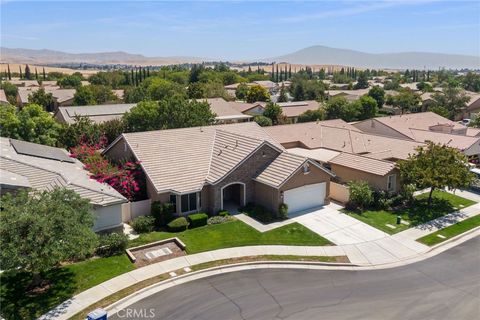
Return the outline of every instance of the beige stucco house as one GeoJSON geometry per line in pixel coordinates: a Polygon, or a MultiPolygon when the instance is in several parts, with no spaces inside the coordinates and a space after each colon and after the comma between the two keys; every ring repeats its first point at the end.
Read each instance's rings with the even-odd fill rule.
{"type": "Polygon", "coordinates": [[[174,204],[177,215],[201,211],[215,214],[221,210],[235,210],[251,202],[262,205],[272,212],[278,212],[279,204],[287,203],[290,213],[322,205],[329,201],[329,183],[333,174],[320,164],[307,158],[286,152],[282,145],[273,139],[259,126],[253,122],[232,124],[123,134],[104,151],[105,155],[113,160],[132,159],[140,161],[146,177],[148,197],[154,201],[169,202],[174,204]]]}

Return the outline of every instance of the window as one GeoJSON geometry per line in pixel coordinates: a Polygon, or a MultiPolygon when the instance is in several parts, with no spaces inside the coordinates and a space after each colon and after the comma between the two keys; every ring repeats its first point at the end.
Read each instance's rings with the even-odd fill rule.
{"type": "Polygon", "coordinates": [[[387,176],[387,190],[393,192],[395,191],[396,185],[396,175],[394,174],[387,176]]]}
{"type": "Polygon", "coordinates": [[[176,204],[177,196],[173,194],[171,194],[169,200],[169,202],[173,205],[173,209],[175,213],[176,211],[176,204]]]}
{"type": "Polygon", "coordinates": [[[181,211],[182,213],[189,212],[197,210],[197,193],[195,192],[196,193],[185,194],[181,196],[181,211]]]}

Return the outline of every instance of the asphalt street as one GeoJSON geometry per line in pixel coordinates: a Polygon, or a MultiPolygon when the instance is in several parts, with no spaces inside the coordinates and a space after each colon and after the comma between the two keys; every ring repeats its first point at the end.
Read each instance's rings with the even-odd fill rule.
{"type": "Polygon", "coordinates": [[[129,317],[126,309],[108,319],[151,319],[172,320],[203,319],[208,320],[251,319],[290,319],[294,320],[307,319],[402,319],[443,319],[447,320],[464,319],[469,320],[480,319],[480,236],[432,258],[410,265],[391,269],[364,271],[265,269],[236,272],[214,276],[180,285],[153,295],[130,306],[129,317]]]}

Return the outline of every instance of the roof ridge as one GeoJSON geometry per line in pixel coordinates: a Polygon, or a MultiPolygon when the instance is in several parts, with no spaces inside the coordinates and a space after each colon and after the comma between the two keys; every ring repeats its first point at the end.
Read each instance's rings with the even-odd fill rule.
{"type": "Polygon", "coordinates": [[[210,174],[212,163],[213,156],[215,143],[217,138],[216,136],[217,132],[217,130],[214,130],[214,135],[212,141],[211,147],[210,156],[208,164],[208,169],[206,175],[204,179],[206,181],[203,183],[207,182],[207,180],[210,174]]]}
{"type": "Polygon", "coordinates": [[[262,139],[261,139],[253,137],[239,133],[236,133],[232,132],[219,128],[214,130],[215,132],[220,131],[222,133],[226,133],[231,135],[238,136],[246,138],[257,141],[262,142],[268,140],[262,139]]]}
{"type": "Polygon", "coordinates": [[[333,158],[332,159],[336,158],[344,154],[349,155],[355,156],[357,157],[361,157],[367,159],[373,160],[395,165],[395,162],[384,159],[379,159],[366,156],[368,155],[363,155],[354,153],[346,152],[339,152],[341,153],[333,158]]]}
{"type": "MultiPolygon", "coordinates": [[[[80,187],[91,191],[96,192],[109,196],[114,197],[120,199],[124,199],[124,198],[121,194],[117,192],[120,196],[120,197],[116,195],[110,194],[104,191],[100,190],[96,190],[84,185],[72,182],[67,185],[70,185],[80,187]]],[[[107,186],[111,188],[108,184],[102,183],[100,184],[107,186]]]]}

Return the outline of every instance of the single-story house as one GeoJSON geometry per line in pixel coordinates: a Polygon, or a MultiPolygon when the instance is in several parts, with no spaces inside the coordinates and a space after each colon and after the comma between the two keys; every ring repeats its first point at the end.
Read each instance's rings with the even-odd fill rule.
{"type": "Polygon", "coordinates": [[[122,118],[124,114],[137,105],[135,104],[112,104],[110,105],[103,105],[81,106],[68,106],[64,107],[62,106],[58,108],[54,115],[54,116],[58,122],[70,124],[74,123],[77,116],[87,117],[95,123],[101,123],[112,120],[122,118]]]}
{"type": "Polygon", "coordinates": [[[247,114],[244,114],[232,106],[232,102],[228,102],[222,98],[210,98],[205,100],[210,106],[211,111],[216,114],[216,119],[215,117],[216,122],[220,124],[224,124],[242,122],[250,121],[253,117],[247,114]]]}
{"type": "Polygon", "coordinates": [[[264,102],[257,102],[251,103],[235,101],[236,102],[228,102],[230,106],[231,106],[238,111],[244,114],[252,116],[263,115],[263,113],[265,109],[266,103],[264,102]]]}
{"type": "MultiPolygon", "coordinates": [[[[52,111],[56,110],[59,106],[71,106],[73,103],[74,97],[76,90],[74,89],[58,89],[55,87],[44,87],[46,93],[51,93],[54,99],[54,103],[53,110],[47,110],[52,111]]],[[[17,99],[17,106],[22,107],[29,103],[28,99],[29,95],[37,91],[40,87],[25,87],[27,88],[20,87],[18,90],[16,101],[17,99]]]]}
{"type": "Polygon", "coordinates": [[[471,98],[467,104],[467,107],[465,111],[457,118],[457,120],[466,119],[473,119],[477,117],[480,113],[480,93],[470,92],[471,91],[466,91],[467,96],[471,98]]]}
{"type": "Polygon", "coordinates": [[[37,80],[11,79],[13,80],[8,80],[8,82],[18,87],[38,87],[39,85],[38,81],[37,80]]]}
{"type": "Polygon", "coordinates": [[[74,191],[84,198],[89,200],[93,206],[96,217],[94,231],[112,230],[122,226],[122,204],[129,201],[110,186],[91,179],[89,173],[83,168],[83,164],[76,159],[70,157],[66,150],[2,137],[0,141],[1,148],[0,163],[0,188],[3,192],[15,192],[21,188],[29,188],[37,190],[51,190],[58,187],[63,187],[74,191]]]}
{"type": "Polygon", "coordinates": [[[365,133],[340,119],[333,120],[301,123],[269,127],[265,127],[265,131],[291,153],[306,157],[316,161],[332,171],[336,176],[336,180],[344,183],[352,180],[361,179],[367,181],[373,188],[387,191],[399,191],[399,179],[396,178],[397,174],[394,169],[396,161],[407,158],[416,151],[416,148],[425,144],[413,141],[388,137],[365,133]],[[369,168],[382,167],[382,172],[369,168]],[[395,188],[392,188],[391,179],[395,179],[395,188]],[[360,162],[361,166],[356,165],[355,162],[360,162]],[[391,175],[396,177],[387,178],[391,175]]]}
{"type": "Polygon", "coordinates": [[[328,99],[329,99],[337,97],[343,97],[347,100],[350,101],[354,101],[358,100],[362,96],[368,93],[369,89],[367,88],[368,89],[347,90],[328,90],[326,93],[328,99]]]}
{"type": "Polygon", "coordinates": [[[450,146],[458,149],[468,156],[477,157],[480,155],[480,137],[473,137],[468,135],[466,126],[450,120],[432,112],[423,112],[393,116],[373,118],[357,122],[352,125],[363,132],[386,136],[403,139],[407,139],[423,143],[429,141],[436,143],[446,144],[450,146]]]}
{"type": "Polygon", "coordinates": [[[146,177],[147,193],[152,201],[168,202],[173,203],[177,214],[181,215],[201,211],[211,213],[216,213],[221,210],[229,210],[236,211],[238,207],[251,203],[263,205],[272,212],[277,213],[280,203],[287,203],[290,213],[322,205],[329,201],[329,187],[330,179],[334,174],[313,160],[285,152],[281,144],[273,140],[255,121],[231,124],[122,134],[103,153],[112,160],[120,161],[127,159],[139,161],[146,177]]]}

